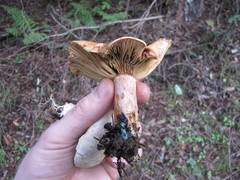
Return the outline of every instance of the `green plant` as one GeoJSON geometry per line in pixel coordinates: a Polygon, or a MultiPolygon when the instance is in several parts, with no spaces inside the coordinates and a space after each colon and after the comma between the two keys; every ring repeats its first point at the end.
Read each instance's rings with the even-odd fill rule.
{"type": "Polygon", "coordinates": [[[68,13],[66,14],[67,20],[67,21],[72,27],[76,27],[79,26],[80,23],[83,23],[84,25],[93,26],[97,24],[94,21],[91,11],[91,7],[88,1],[83,0],[78,4],[73,2],[69,4],[72,6],[72,10],[68,13]],[[70,17],[74,17],[75,19],[73,20],[69,19],[70,17]]]}
{"type": "Polygon", "coordinates": [[[7,165],[6,158],[5,160],[7,153],[3,150],[5,149],[0,149],[0,165],[1,167],[5,167],[7,165]]]}
{"type": "Polygon", "coordinates": [[[168,147],[171,143],[171,140],[169,139],[165,139],[165,143],[168,147]]]}
{"type": "Polygon", "coordinates": [[[16,56],[15,61],[14,59],[13,64],[18,64],[22,63],[22,60],[27,56],[16,56]]]}
{"type": "Polygon", "coordinates": [[[36,120],[37,130],[41,132],[42,130],[43,132],[44,126],[42,121],[42,117],[36,117],[36,120]]]}
{"type": "Polygon", "coordinates": [[[21,155],[23,153],[27,153],[28,152],[28,148],[26,146],[28,145],[24,142],[20,143],[21,142],[16,141],[13,148],[13,151],[16,152],[17,155],[21,155]]]}
{"type": "MultiPolygon", "coordinates": [[[[89,26],[95,26],[96,24],[95,19],[99,17],[103,20],[103,23],[106,23],[118,20],[125,19],[129,17],[129,15],[124,12],[119,12],[111,13],[107,11],[109,11],[113,8],[111,4],[111,1],[106,0],[104,1],[97,1],[97,5],[93,6],[90,1],[82,0],[78,3],[72,2],[69,4],[72,6],[72,10],[68,13],[66,15],[66,22],[70,24],[73,27],[77,27],[81,24],[83,24],[89,26]]],[[[121,10],[123,9],[119,7],[122,7],[123,2],[121,1],[120,0],[118,8],[117,10],[121,10]]],[[[101,29],[95,29],[96,32],[101,30],[104,28],[99,28],[101,29]]]]}
{"type": "Polygon", "coordinates": [[[187,163],[190,167],[190,171],[193,171],[191,172],[199,177],[197,178],[202,178],[202,170],[203,168],[201,163],[199,163],[194,159],[193,158],[189,158],[187,161],[187,163]]]}
{"type": "Polygon", "coordinates": [[[233,24],[238,27],[240,26],[240,14],[236,14],[236,15],[229,17],[228,22],[233,24]]]}
{"type": "Polygon", "coordinates": [[[29,16],[22,10],[4,5],[1,5],[0,7],[2,7],[10,16],[13,21],[13,24],[11,25],[12,26],[4,29],[11,35],[15,37],[23,37],[23,38],[22,42],[26,45],[42,40],[47,34],[38,32],[39,27],[36,24],[33,19],[29,16]]]}
{"type": "Polygon", "coordinates": [[[225,127],[229,127],[234,126],[234,119],[228,116],[224,116],[223,119],[224,125],[225,127]]]}
{"type": "MultiPolygon", "coordinates": [[[[129,16],[128,14],[124,12],[108,13],[107,10],[109,10],[113,8],[111,5],[111,1],[110,0],[108,1],[104,0],[106,1],[99,1],[99,6],[94,7],[93,10],[93,12],[96,16],[97,15],[101,16],[103,20],[105,20],[104,24],[105,23],[128,18],[129,16]]],[[[123,3],[124,5],[123,1],[119,1],[121,2],[118,2],[118,9],[121,9],[122,11],[123,3]]]]}

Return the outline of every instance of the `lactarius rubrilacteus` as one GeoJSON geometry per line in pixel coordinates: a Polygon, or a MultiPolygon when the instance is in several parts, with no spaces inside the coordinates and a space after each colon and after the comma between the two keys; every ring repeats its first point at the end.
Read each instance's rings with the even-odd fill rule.
{"type": "Polygon", "coordinates": [[[113,41],[113,42],[107,44],[84,41],[72,41],[69,47],[69,66],[71,71],[76,74],[80,74],[92,79],[99,81],[105,78],[112,79],[114,82],[115,87],[114,108],[114,116],[112,124],[107,124],[104,126],[107,131],[99,141],[98,146],[99,150],[104,149],[104,154],[111,157],[124,158],[128,163],[132,164],[138,157],[138,149],[142,146],[139,142],[138,133],[139,128],[138,119],[138,110],[136,92],[136,81],[143,79],[154,70],[161,61],[171,44],[171,40],[160,39],[148,46],[142,40],[131,37],[123,37],[113,41]]]}

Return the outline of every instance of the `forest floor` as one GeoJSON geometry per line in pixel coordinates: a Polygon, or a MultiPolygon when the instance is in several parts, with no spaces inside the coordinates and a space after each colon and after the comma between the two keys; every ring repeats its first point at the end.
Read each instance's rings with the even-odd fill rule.
{"type": "Polygon", "coordinates": [[[129,1],[128,7],[126,1],[118,1],[110,0],[94,1],[86,5],[85,1],[79,1],[81,6],[74,5],[72,1],[36,1],[25,0],[21,1],[1,1],[0,28],[0,137],[0,179],[12,179],[21,159],[36,142],[43,131],[56,121],[52,114],[51,95],[59,105],[68,102],[76,102],[94,89],[98,83],[82,76],[76,76],[69,71],[67,46],[72,40],[81,39],[99,42],[110,42],[115,39],[124,36],[132,36],[144,40],[148,45],[162,37],[172,40],[172,45],[160,66],[149,76],[142,81],[148,84],[152,92],[150,100],[140,108],[139,113],[143,129],[141,141],[145,146],[143,153],[143,157],[135,166],[128,169],[126,179],[203,179],[216,180],[229,179],[236,180],[240,178],[240,35],[240,23],[239,4],[232,0],[226,1],[212,1],[196,0],[194,4],[189,1],[178,0],[162,1],[129,1]],[[16,8],[28,14],[35,24],[31,27],[37,27],[36,33],[41,35],[46,39],[30,43],[26,37],[31,38],[29,30],[16,23],[16,19],[5,10],[2,5],[16,8]],[[64,33],[73,28],[85,26],[93,26],[107,22],[118,20],[116,16],[110,14],[118,12],[128,12],[128,20],[135,19],[130,22],[123,22],[105,26],[101,30],[88,28],[64,33]],[[92,13],[86,18],[92,22],[76,18],[77,12],[85,12],[86,10],[92,13]],[[12,32],[15,28],[21,32],[17,35],[12,32]],[[145,21],[140,19],[149,18],[145,21]]]}

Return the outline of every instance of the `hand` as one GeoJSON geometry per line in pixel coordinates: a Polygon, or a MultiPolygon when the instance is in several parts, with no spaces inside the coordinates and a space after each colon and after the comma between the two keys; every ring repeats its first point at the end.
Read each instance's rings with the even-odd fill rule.
{"type": "MultiPolygon", "coordinates": [[[[73,161],[76,147],[79,137],[84,134],[87,129],[95,122],[100,119],[103,115],[111,109],[113,104],[114,90],[113,82],[109,80],[105,79],[100,84],[94,91],[79,101],[77,105],[71,110],[60,120],[51,125],[41,136],[39,140],[27,154],[23,160],[18,170],[15,178],[16,180],[51,179],[61,180],[72,179],[101,179],[105,180],[110,179],[117,179],[119,176],[115,165],[110,158],[106,158],[102,163],[94,167],[82,169],[74,167],[73,161]]],[[[145,103],[150,97],[150,90],[144,83],[138,82],[137,85],[137,93],[138,103],[141,104],[145,103]]]]}

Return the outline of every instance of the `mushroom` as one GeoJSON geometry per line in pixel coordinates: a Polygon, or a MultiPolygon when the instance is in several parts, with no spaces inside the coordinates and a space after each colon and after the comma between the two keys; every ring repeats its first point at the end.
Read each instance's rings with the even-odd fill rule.
{"type": "MultiPolygon", "coordinates": [[[[94,80],[100,81],[105,78],[112,79],[114,83],[115,90],[114,103],[114,112],[112,125],[108,123],[104,126],[107,131],[99,140],[98,145],[95,149],[104,150],[105,156],[124,158],[130,165],[138,159],[138,150],[141,146],[138,135],[139,126],[138,119],[138,110],[136,94],[136,82],[144,78],[152,72],[157,66],[160,63],[171,44],[171,40],[167,40],[162,38],[147,46],[145,42],[139,39],[131,37],[122,37],[107,44],[84,41],[72,41],[69,47],[69,69],[75,74],[83,75],[94,80]],[[125,155],[124,156],[124,151],[129,154],[125,155]]],[[[79,163],[79,152],[75,157],[75,165],[79,167],[79,163]]],[[[97,138],[93,139],[96,141],[97,138]]]]}

